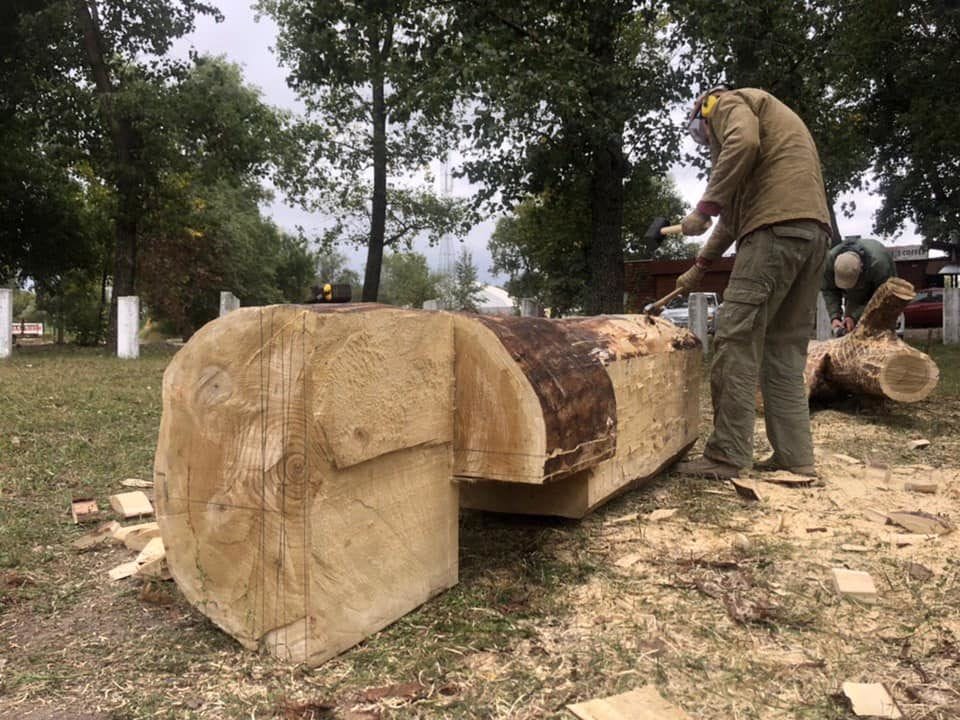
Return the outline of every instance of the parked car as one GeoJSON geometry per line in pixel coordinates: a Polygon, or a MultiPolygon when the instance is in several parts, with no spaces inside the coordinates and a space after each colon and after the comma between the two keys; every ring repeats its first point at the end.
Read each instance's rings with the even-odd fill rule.
{"type": "MultiPolygon", "coordinates": [[[[679,327],[688,327],[689,323],[689,313],[688,300],[687,296],[681,296],[676,298],[667,304],[661,314],[662,317],[670,320],[679,327]]],[[[719,306],[719,300],[716,293],[711,292],[704,293],[707,297],[708,332],[713,333],[715,329],[715,323],[716,313],[719,306]]]]}
{"type": "Polygon", "coordinates": [[[942,326],[943,320],[943,288],[927,288],[919,292],[916,297],[904,309],[903,315],[906,327],[933,327],[942,326]]]}

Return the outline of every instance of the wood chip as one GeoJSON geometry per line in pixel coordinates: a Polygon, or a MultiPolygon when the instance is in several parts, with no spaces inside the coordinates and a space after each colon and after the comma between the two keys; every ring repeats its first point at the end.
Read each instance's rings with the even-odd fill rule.
{"type": "Polygon", "coordinates": [[[647,685],[645,687],[607,698],[595,699],[567,706],[568,710],[581,720],[691,720],[690,716],[681,709],[665,700],[653,685],[647,685]]]}
{"type": "Polygon", "coordinates": [[[145,547],[141,550],[136,559],[137,565],[143,565],[153,560],[165,557],[165,550],[162,538],[158,537],[154,537],[148,541],[145,547]]]}
{"type": "Polygon", "coordinates": [[[646,517],[649,522],[659,522],[670,518],[676,515],[680,511],[675,508],[664,508],[655,510],[646,517]]]}
{"type": "Polygon", "coordinates": [[[844,463],[850,465],[857,465],[861,464],[861,461],[848,455],[843,454],[839,453],[833,453],[831,457],[844,463]]]}
{"type": "Polygon", "coordinates": [[[869,508],[864,508],[862,512],[865,518],[869,520],[883,525],[888,524],[890,520],[887,514],[881,510],[873,507],[867,507],[869,508]]]}
{"type": "Polygon", "coordinates": [[[948,533],[953,530],[953,524],[945,517],[922,512],[907,512],[901,511],[888,514],[889,520],[912,533],[928,535],[939,535],[948,533]]]}
{"type": "Polygon", "coordinates": [[[869,573],[841,568],[832,568],[831,570],[834,586],[839,594],[857,599],[866,603],[876,602],[877,594],[875,583],[869,573]]]}
{"type": "Polygon", "coordinates": [[[143,523],[125,526],[118,526],[113,534],[113,538],[118,541],[124,543],[129,535],[139,533],[159,525],[155,522],[149,522],[147,523],[143,523]]]}
{"type": "Polygon", "coordinates": [[[94,498],[73,498],[71,505],[71,513],[74,524],[88,523],[98,521],[101,517],[98,505],[94,498]]]}
{"type": "Polygon", "coordinates": [[[909,442],[909,448],[914,450],[926,448],[930,445],[930,441],[926,439],[917,439],[909,442]]]}
{"type": "Polygon", "coordinates": [[[152,539],[160,537],[159,525],[155,522],[133,526],[130,531],[124,534],[123,543],[129,549],[138,552],[142,551],[152,539]]]}
{"type": "Polygon", "coordinates": [[[927,494],[936,494],[938,490],[938,485],[936,482],[926,481],[911,481],[904,483],[904,490],[927,494]]]}
{"type": "Polygon", "coordinates": [[[738,495],[743,498],[755,501],[759,501],[762,499],[757,487],[756,482],[752,480],[740,479],[731,479],[730,481],[738,495]]]}
{"type": "Polygon", "coordinates": [[[87,550],[101,545],[113,539],[113,533],[121,526],[115,521],[111,521],[106,523],[102,524],[92,531],[76,539],[71,543],[74,548],[78,550],[87,550]]]}
{"type": "Polygon", "coordinates": [[[118,580],[133,576],[138,570],[141,565],[134,560],[134,561],[125,562],[111,569],[108,573],[109,577],[113,580],[118,580]]]}
{"type": "Polygon", "coordinates": [[[639,517],[639,513],[630,513],[630,514],[611,519],[605,522],[603,526],[615,525],[629,522],[637,520],[639,517]]]}
{"type": "Polygon", "coordinates": [[[165,557],[157,557],[139,566],[135,574],[138,577],[143,577],[164,580],[171,580],[172,578],[165,557]]]}
{"type": "Polygon", "coordinates": [[[780,471],[769,473],[762,473],[759,477],[760,481],[787,486],[798,486],[803,487],[812,485],[816,480],[816,478],[796,474],[786,471],[780,471]]]}
{"type": "Polygon", "coordinates": [[[153,482],[136,478],[128,478],[121,481],[121,485],[126,487],[141,488],[152,488],[155,484],[153,482]]]}
{"type": "Polygon", "coordinates": [[[928,535],[913,533],[890,533],[886,538],[889,543],[897,547],[902,547],[915,545],[927,542],[937,538],[937,535],[928,535]]]}
{"type": "Polygon", "coordinates": [[[913,562],[908,562],[906,565],[906,570],[911,579],[918,581],[923,582],[932,578],[934,574],[932,570],[919,563],[913,562]]]}
{"type": "Polygon", "coordinates": [[[842,691],[850,701],[855,715],[882,718],[903,718],[902,714],[897,705],[884,686],[879,683],[865,683],[843,682],[842,691]]]}
{"type": "Polygon", "coordinates": [[[141,516],[152,515],[154,511],[152,505],[144,492],[140,491],[132,491],[132,492],[116,494],[110,497],[111,508],[124,519],[141,516]]]}
{"type": "Polygon", "coordinates": [[[622,568],[628,568],[637,563],[643,556],[639,553],[632,553],[622,557],[615,561],[615,566],[622,568]]]}
{"type": "Polygon", "coordinates": [[[870,548],[866,546],[862,545],[850,544],[842,544],[840,547],[841,550],[847,552],[855,552],[859,553],[864,552],[869,552],[870,548]]]}

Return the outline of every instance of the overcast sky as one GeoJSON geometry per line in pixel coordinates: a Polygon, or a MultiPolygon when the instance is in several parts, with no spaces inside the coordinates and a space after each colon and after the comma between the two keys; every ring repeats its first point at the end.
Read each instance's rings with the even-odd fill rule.
{"type": "MultiPolygon", "coordinates": [[[[276,37],[276,26],[268,16],[256,19],[251,0],[217,0],[217,4],[225,17],[224,23],[217,23],[201,17],[195,32],[177,44],[175,51],[185,56],[191,46],[201,54],[223,55],[243,68],[246,83],[259,87],[266,102],[277,107],[303,111],[295,94],[286,84],[286,72],[279,64],[272,50],[276,37]]],[[[872,235],[872,218],[879,205],[879,198],[872,194],[859,192],[840,197],[841,201],[855,201],[856,211],[852,218],[839,218],[841,234],[872,235]]],[[[300,225],[309,236],[317,235],[324,226],[323,216],[287,206],[280,199],[266,209],[278,225],[290,230],[300,225]]],[[[490,272],[491,262],[487,242],[495,224],[495,220],[487,220],[473,229],[465,240],[483,279],[494,284],[502,283],[506,278],[493,276],[490,272]]],[[[704,188],[704,181],[698,180],[695,168],[678,165],[672,169],[671,174],[682,197],[691,206],[697,202],[704,188]]],[[[415,248],[425,253],[432,267],[438,267],[440,260],[440,250],[419,242],[415,248]]],[[[887,243],[908,244],[920,242],[911,226],[897,239],[885,239],[887,243]]],[[[469,196],[473,192],[465,180],[454,180],[452,194],[459,196],[469,196]]],[[[350,251],[344,248],[357,271],[362,269],[366,253],[350,251]]]]}

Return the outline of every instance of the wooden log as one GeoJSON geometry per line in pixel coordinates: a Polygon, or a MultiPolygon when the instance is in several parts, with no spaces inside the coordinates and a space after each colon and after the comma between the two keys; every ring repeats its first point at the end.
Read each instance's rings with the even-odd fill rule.
{"type": "Polygon", "coordinates": [[[156,507],[170,572],[187,599],[248,649],[260,646],[286,660],[317,664],[350,647],[457,582],[458,516],[456,488],[452,481],[453,397],[453,325],[450,315],[389,309],[317,305],[241,308],[203,327],[175,356],[164,374],[163,409],[155,466],[156,507]]]}
{"type": "Polygon", "coordinates": [[[241,308],[203,327],[175,357],[164,375],[163,412],[155,465],[157,515],[170,572],[187,599],[248,648],[263,647],[284,659],[317,664],[353,645],[457,581],[458,496],[469,507],[579,517],[634,482],[647,478],[684,451],[696,438],[700,369],[699,344],[691,334],[655,317],[623,316],[558,321],[401,310],[372,305],[241,308]]]}
{"type": "Polygon", "coordinates": [[[905,305],[916,295],[910,283],[898,278],[891,278],[877,290],[853,332],[840,338],[810,343],[804,376],[809,398],[828,397],[842,391],[862,395],[884,397],[903,402],[914,402],[926,398],[935,387],[939,378],[939,370],[932,358],[901,341],[892,330],[905,305]]]}

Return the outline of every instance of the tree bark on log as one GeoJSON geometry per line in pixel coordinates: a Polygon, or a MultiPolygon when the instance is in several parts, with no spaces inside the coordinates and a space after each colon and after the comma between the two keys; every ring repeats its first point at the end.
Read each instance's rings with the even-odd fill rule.
{"type": "Polygon", "coordinates": [[[204,326],[174,357],[164,375],[163,410],[155,464],[157,515],[171,573],[188,600],[248,648],[262,647],[287,660],[318,664],[367,637],[457,582],[458,498],[470,507],[579,517],[614,494],[656,472],[690,447],[697,435],[700,361],[697,339],[660,318],[621,316],[556,321],[403,310],[372,305],[242,308],[204,326]]]}
{"type": "Polygon", "coordinates": [[[939,370],[932,358],[899,340],[893,329],[903,308],[915,297],[915,290],[910,283],[899,278],[891,278],[875,292],[854,331],[840,338],[810,343],[804,375],[808,396],[812,398],[833,396],[840,392],[889,398],[901,402],[915,402],[926,398],[935,388],[939,378],[939,370]]]}

